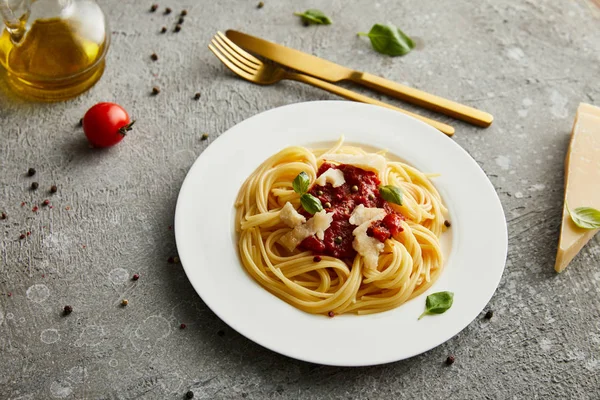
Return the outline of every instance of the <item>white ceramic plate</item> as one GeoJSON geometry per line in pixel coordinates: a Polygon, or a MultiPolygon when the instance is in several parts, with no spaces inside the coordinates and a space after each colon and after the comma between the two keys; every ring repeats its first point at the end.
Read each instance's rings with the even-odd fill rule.
{"type": "Polygon", "coordinates": [[[249,118],[225,132],[204,151],[191,168],[181,188],[176,208],[175,231],[179,256],[191,283],[206,304],[225,322],[244,336],[265,347],[290,357],[315,363],[340,366],[363,366],[397,361],[422,353],[448,340],[462,330],[481,312],[496,290],[504,268],[507,252],[507,230],[503,210],[494,188],[476,162],[450,138],[418,120],[381,107],[343,101],[320,101],[295,104],[274,109],[249,118]],[[433,180],[448,208],[452,226],[443,236],[446,257],[445,270],[428,292],[391,311],[365,316],[343,315],[333,318],[311,315],[298,310],[264,290],[246,273],[238,258],[233,207],[240,186],[259,164],[282,148],[292,145],[314,146],[334,143],[343,133],[347,143],[389,150],[388,156],[400,158],[424,172],[441,173],[433,180]],[[448,289],[455,293],[453,307],[444,314],[417,319],[424,309],[426,294],[448,289]]]}

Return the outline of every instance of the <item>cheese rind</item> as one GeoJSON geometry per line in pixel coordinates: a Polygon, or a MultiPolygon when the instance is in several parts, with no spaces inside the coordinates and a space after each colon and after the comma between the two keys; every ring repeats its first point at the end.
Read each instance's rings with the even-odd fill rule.
{"type": "Polygon", "coordinates": [[[565,161],[565,204],[563,211],[561,230],[555,264],[556,272],[562,272],[570,262],[596,233],[599,230],[588,230],[577,227],[573,222],[567,209],[567,203],[570,209],[581,207],[592,207],[600,210],[600,108],[581,102],[577,111],[568,152],[565,161]]]}

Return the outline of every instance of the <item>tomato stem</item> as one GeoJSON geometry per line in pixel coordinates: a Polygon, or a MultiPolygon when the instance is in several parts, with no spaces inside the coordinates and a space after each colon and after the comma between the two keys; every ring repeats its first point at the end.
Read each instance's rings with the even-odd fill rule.
{"type": "Polygon", "coordinates": [[[124,127],[119,128],[118,132],[122,135],[124,136],[128,133],[127,132],[132,130],[132,127],[136,121],[134,119],[132,122],[127,125],[123,126],[124,127]]]}

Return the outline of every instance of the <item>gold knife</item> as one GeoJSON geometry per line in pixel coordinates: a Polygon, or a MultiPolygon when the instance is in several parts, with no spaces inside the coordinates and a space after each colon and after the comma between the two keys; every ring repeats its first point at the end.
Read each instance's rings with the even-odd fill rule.
{"type": "Polygon", "coordinates": [[[403,85],[368,73],[357,71],[351,69],[303,52],[271,42],[234,30],[228,30],[225,35],[238,45],[251,52],[276,62],[287,67],[333,83],[348,80],[366,86],[383,93],[431,110],[442,113],[478,126],[487,127],[492,123],[493,118],[491,114],[403,85]]]}

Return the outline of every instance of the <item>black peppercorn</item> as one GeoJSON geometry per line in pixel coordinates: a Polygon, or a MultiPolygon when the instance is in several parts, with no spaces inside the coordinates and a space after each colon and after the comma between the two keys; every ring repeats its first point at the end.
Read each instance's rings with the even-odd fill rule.
{"type": "Polygon", "coordinates": [[[315,256],[314,255],[313,260],[315,262],[320,262],[322,260],[321,256],[317,256],[319,255],[315,256]]]}
{"type": "Polygon", "coordinates": [[[164,26],[162,27],[160,32],[164,34],[165,33],[167,32],[167,27],[164,26]]]}
{"type": "Polygon", "coordinates": [[[201,98],[201,94],[199,93],[195,93],[194,98],[194,100],[199,100],[201,98]]]}
{"type": "Polygon", "coordinates": [[[71,314],[73,310],[73,307],[69,305],[65,305],[63,311],[65,315],[67,315],[71,314]]]}
{"type": "Polygon", "coordinates": [[[150,9],[150,12],[154,12],[158,9],[158,5],[157,4],[153,4],[150,9]]]}
{"type": "Polygon", "coordinates": [[[168,15],[169,14],[172,12],[172,9],[168,7],[166,8],[165,9],[164,14],[168,15]]]}
{"type": "Polygon", "coordinates": [[[2,212],[0,216],[0,220],[1,219],[3,220],[7,218],[7,214],[3,212],[2,212]]]}
{"type": "Polygon", "coordinates": [[[174,32],[179,32],[181,29],[181,25],[179,24],[177,24],[174,29],[174,32]]]}
{"type": "Polygon", "coordinates": [[[157,87],[153,87],[152,90],[152,95],[156,95],[160,93],[160,89],[157,87]]]}
{"type": "Polygon", "coordinates": [[[485,315],[486,320],[487,319],[491,319],[493,317],[494,313],[492,310],[488,310],[485,315]]]}
{"type": "Polygon", "coordinates": [[[187,11],[188,10],[182,10],[180,14],[182,16],[186,16],[188,14],[187,11]]]}
{"type": "Polygon", "coordinates": [[[341,236],[337,236],[334,240],[335,243],[337,244],[341,244],[343,239],[342,238],[341,236]]]}
{"type": "Polygon", "coordinates": [[[194,396],[194,394],[191,390],[187,392],[185,396],[187,400],[188,399],[192,399],[194,396]]]}
{"type": "Polygon", "coordinates": [[[259,9],[264,7],[264,2],[260,1],[257,5],[258,10],[259,9]]]}
{"type": "Polygon", "coordinates": [[[201,140],[203,141],[208,139],[209,135],[205,133],[203,135],[202,133],[201,140]]]}
{"type": "Polygon", "coordinates": [[[447,365],[452,365],[455,361],[455,357],[451,355],[447,357],[446,362],[447,365]]]}
{"type": "Polygon", "coordinates": [[[33,168],[29,168],[28,171],[28,173],[27,173],[29,177],[34,176],[36,174],[36,170],[33,168]]]}
{"type": "Polygon", "coordinates": [[[445,219],[444,224],[446,227],[450,227],[451,226],[451,222],[448,220],[446,220],[445,219]]]}
{"type": "Polygon", "coordinates": [[[158,59],[158,57],[156,53],[154,53],[151,55],[151,59],[154,61],[157,61],[158,59]]]}
{"type": "Polygon", "coordinates": [[[186,21],[185,20],[183,16],[178,19],[178,24],[182,24],[186,21]]]}
{"type": "Polygon", "coordinates": [[[39,186],[39,183],[37,182],[32,182],[31,187],[32,190],[37,190],[39,186]]]}
{"type": "Polygon", "coordinates": [[[52,185],[50,188],[50,192],[52,193],[56,193],[57,191],[58,190],[56,185],[52,185]]]}

